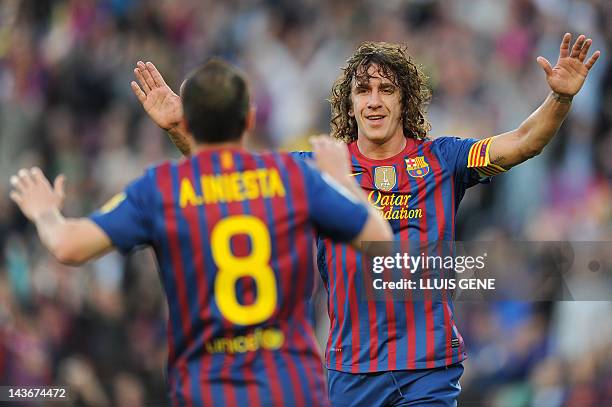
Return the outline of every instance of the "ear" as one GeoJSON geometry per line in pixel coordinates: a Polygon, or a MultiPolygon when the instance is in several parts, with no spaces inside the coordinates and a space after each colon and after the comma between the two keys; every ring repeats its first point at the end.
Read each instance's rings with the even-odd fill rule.
{"type": "Polygon", "coordinates": [[[245,131],[249,133],[253,131],[255,129],[256,121],[256,106],[254,105],[250,105],[246,120],[245,131]]]}
{"type": "Polygon", "coordinates": [[[185,116],[182,117],[179,127],[182,127],[186,132],[189,136],[188,141],[191,148],[192,153],[198,144],[195,139],[189,128],[189,127],[185,118],[185,116]]]}
{"type": "Polygon", "coordinates": [[[185,129],[190,133],[190,130],[188,124],[186,120],[185,115],[184,114],[181,119],[180,126],[181,127],[185,129]]]}
{"type": "Polygon", "coordinates": [[[255,105],[250,105],[249,110],[247,114],[245,126],[244,130],[241,136],[241,140],[240,141],[243,147],[247,147],[252,141],[253,136],[256,123],[256,109],[255,105]]]}
{"type": "Polygon", "coordinates": [[[351,117],[352,117],[356,116],[354,115],[354,111],[352,105],[351,106],[348,111],[348,115],[351,117]]]}

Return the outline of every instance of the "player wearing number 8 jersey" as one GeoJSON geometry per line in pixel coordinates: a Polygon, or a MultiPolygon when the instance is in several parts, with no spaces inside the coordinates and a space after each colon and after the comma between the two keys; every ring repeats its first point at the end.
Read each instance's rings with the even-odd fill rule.
{"type": "MultiPolygon", "coordinates": [[[[167,374],[172,405],[188,406],[279,405],[327,405],[322,365],[308,318],[305,300],[311,296],[314,266],[312,240],[316,232],[357,246],[361,240],[388,240],[392,237],[390,228],[368,205],[357,184],[347,176],[349,163],[345,148],[323,139],[314,141],[318,165],[332,176],[326,178],[308,164],[287,154],[274,153],[252,154],[239,147],[244,136],[253,125],[254,112],[250,107],[246,81],[237,71],[219,60],[213,60],[189,76],[182,89],[186,126],[194,136],[194,156],[177,163],[167,162],[150,169],[88,219],[66,219],[61,216],[61,182],[52,190],[39,169],[23,170],[12,181],[16,189],[11,195],[28,218],[35,222],[43,242],[60,261],[77,264],[115,248],[127,253],[140,245],[151,245],[155,250],[169,307],[168,339],[169,347],[167,374]]],[[[140,96],[146,98],[150,89],[144,88],[140,96]]]]}

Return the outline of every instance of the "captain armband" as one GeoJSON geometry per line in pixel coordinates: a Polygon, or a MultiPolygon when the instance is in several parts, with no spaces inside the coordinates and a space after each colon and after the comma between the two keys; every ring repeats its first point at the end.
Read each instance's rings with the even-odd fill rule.
{"type": "Polygon", "coordinates": [[[500,166],[491,162],[489,152],[490,147],[493,137],[489,137],[479,141],[472,145],[469,152],[467,167],[475,169],[481,176],[487,177],[499,174],[508,171],[500,166]]]}

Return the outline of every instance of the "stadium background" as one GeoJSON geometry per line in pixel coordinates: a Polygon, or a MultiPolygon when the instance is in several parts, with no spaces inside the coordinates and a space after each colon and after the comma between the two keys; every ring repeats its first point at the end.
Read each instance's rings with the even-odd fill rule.
{"type": "MultiPolygon", "coordinates": [[[[145,250],[125,259],[115,253],[79,269],[61,266],[42,250],[33,230],[8,199],[8,179],[19,167],[41,165],[48,174],[66,173],[68,184],[66,215],[83,215],[93,210],[154,162],[179,155],[160,130],[147,118],[129,86],[136,60],[153,60],[176,91],[184,74],[211,55],[221,55],[245,69],[251,81],[259,119],[253,145],[292,148],[303,148],[306,134],[328,131],[329,107],[325,100],[339,69],[357,44],[365,40],[403,41],[429,74],[434,96],[429,112],[433,136],[446,134],[480,138],[515,128],[545,97],[548,87],[534,57],[541,54],[554,62],[563,32],[586,33],[603,52],[558,136],[541,156],[496,179],[491,186],[472,188],[464,199],[458,220],[459,240],[612,240],[610,180],[612,176],[612,74],[608,56],[612,49],[612,2],[601,0],[320,1],[316,0],[145,1],[133,0],[1,0],[0,13],[0,385],[68,384],[84,405],[114,406],[153,405],[164,399],[163,370],[166,352],[164,325],[165,306],[151,253],[145,250]]],[[[457,317],[469,350],[460,405],[521,406],[603,406],[612,402],[612,302],[486,303],[459,303],[457,317]]]]}

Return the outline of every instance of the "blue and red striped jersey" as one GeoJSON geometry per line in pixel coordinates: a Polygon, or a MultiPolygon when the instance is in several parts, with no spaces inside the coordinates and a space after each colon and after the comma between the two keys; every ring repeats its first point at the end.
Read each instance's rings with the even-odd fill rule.
{"type": "Polygon", "coordinates": [[[360,232],[367,218],[367,208],[351,199],[307,163],[288,154],[274,153],[254,154],[237,149],[205,150],[179,163],[168,162],[150,169],[91,217],[107,234],[118,249],[125,253],[141,245],[154,246],[169,307],[168,336],[169,349],[167,373],[172,405],[325,405],[327,401],[321,360],[310,323],[309,310],[305,302],[312,294],[314,270],[313,240],[318,232],[341,241],[350,241],[360,232]]]}
{"type": "MultiPolygon", "coordinates": [[[[433,368],[456,363],[466,358],[463,340],[455,323],[453,302],[447,295],[410,301],[394,298],[378,301],[368,298],[363,276],[362,256],[347,245],[337,243],[321,237],[318,241],[318,267],[328,291],[328,311],[330,319],[330,331],[326,348],[326,362],[329,369],[355,373],[396,370],[433,368]]],[[[349,144],[353,175],[368,195],[368,199],[391,224],[396,240],[422,243],[425,247],[429,242],[453,241],[455,236],[455,214],[466,189],[505,169],[490,163],[489,149],[492,138],[482,140],[442,137],[434,140],[416,140],[408,138],[406,147],[395,156],[382,160],[371,159],[360,153],[356,142],[349,144]]],[[[310,153],[299,153],[304,159],[310,153]]]]}

